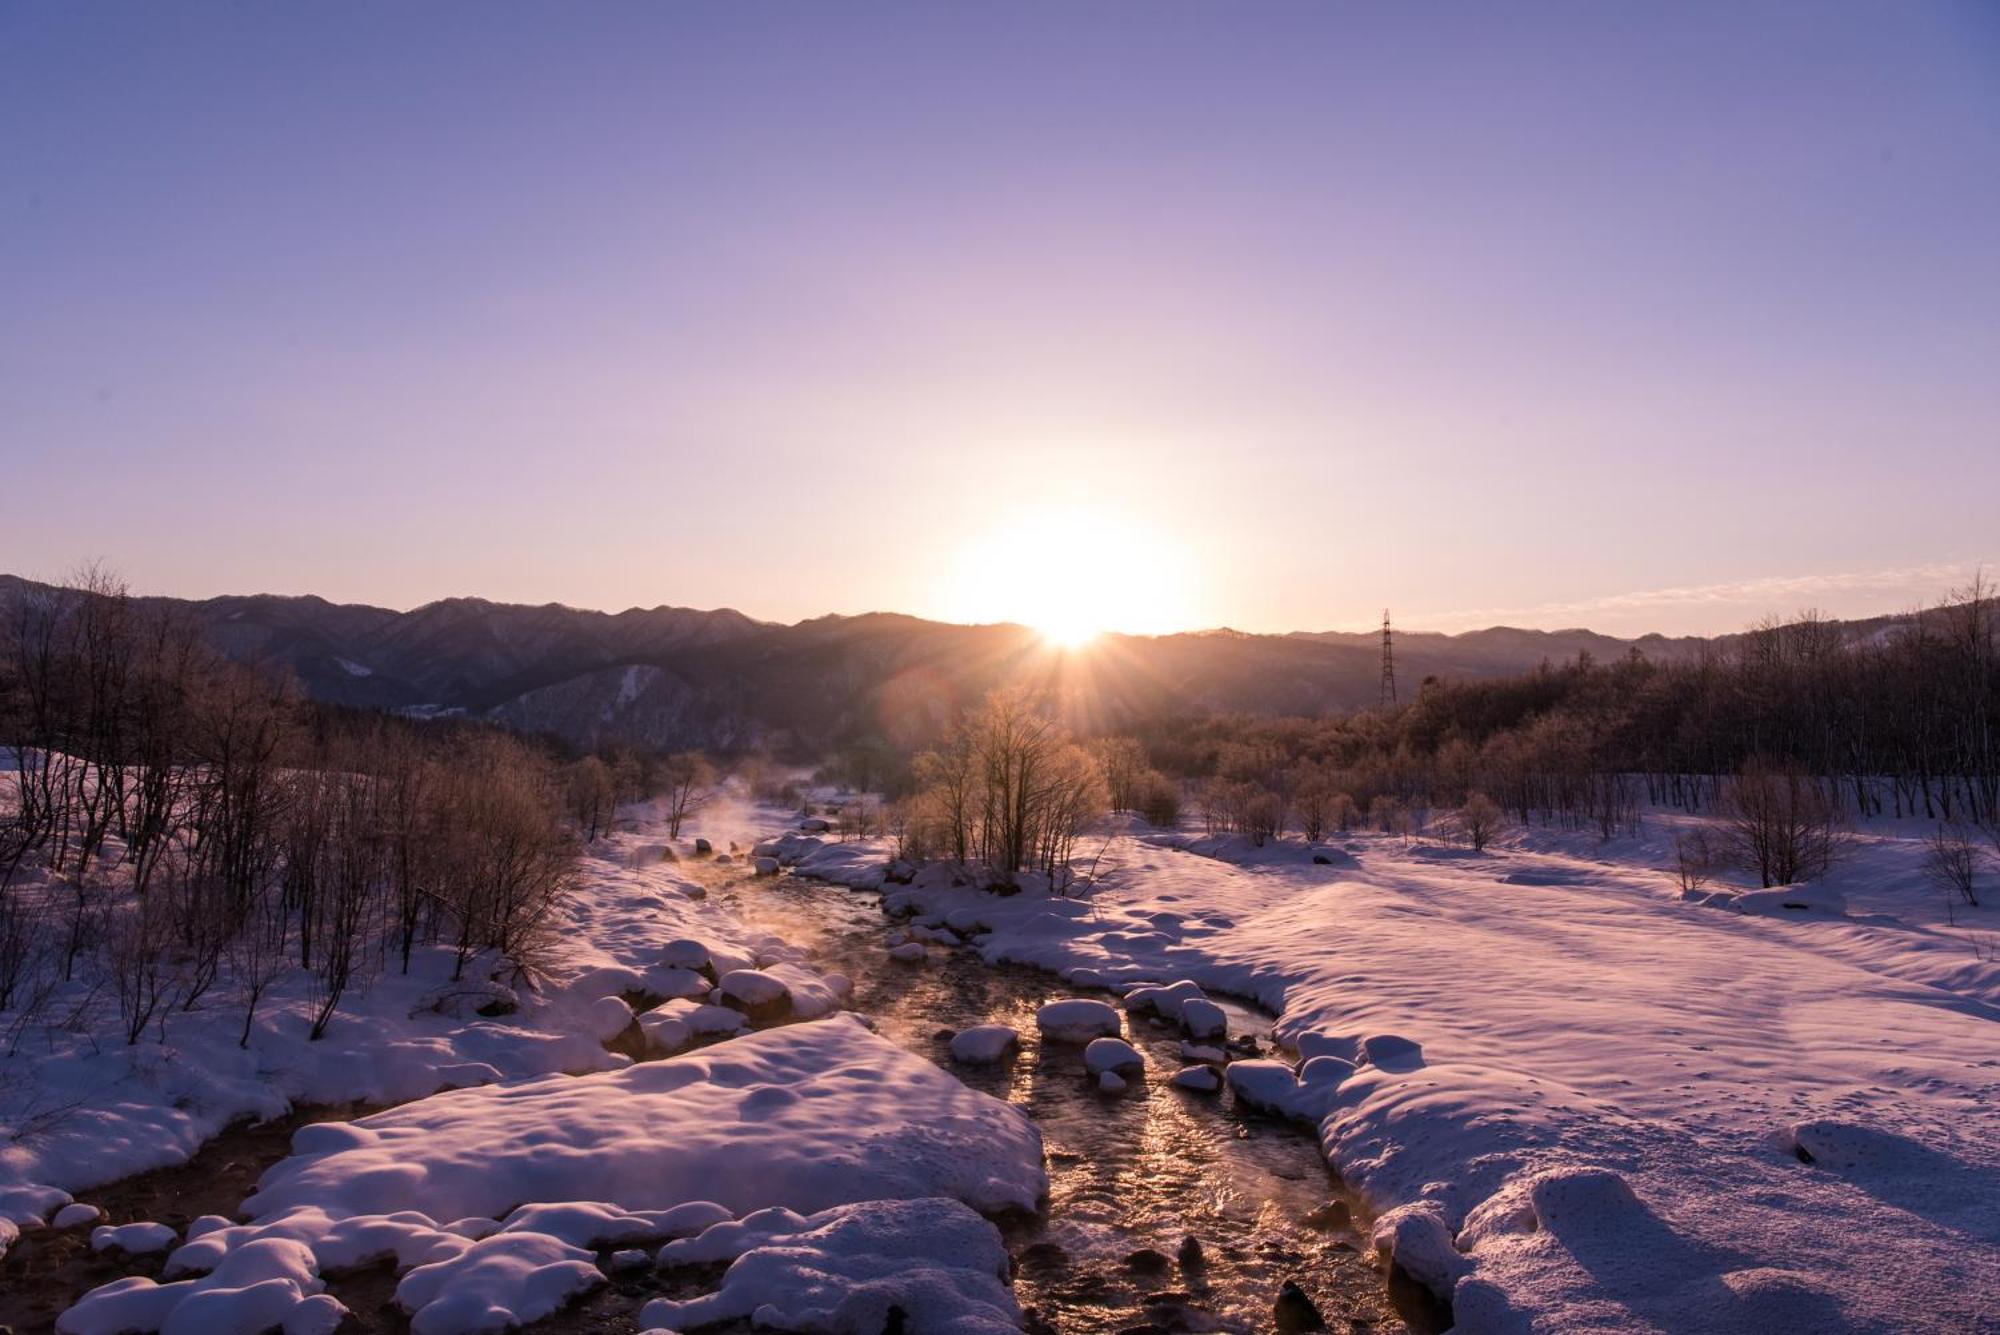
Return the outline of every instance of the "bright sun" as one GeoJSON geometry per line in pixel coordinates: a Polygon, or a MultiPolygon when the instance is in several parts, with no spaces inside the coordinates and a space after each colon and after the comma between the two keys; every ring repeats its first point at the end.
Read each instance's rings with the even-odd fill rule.
{"type": "Polygon", "coordinates": [[[1031,626],[1051,645],[1070,650],[1081,649],[1108,630],[1153,634],[1187,628],[1188,610],[1178,599],[1187,584],[1179,577],[1177,553],[1156,534],[1115,516],[1084,511],[1063,511],[1022,517],[971,538],[959,552],[948,602],[950,619],[973,623],[1008,621],[1031,626]]]}

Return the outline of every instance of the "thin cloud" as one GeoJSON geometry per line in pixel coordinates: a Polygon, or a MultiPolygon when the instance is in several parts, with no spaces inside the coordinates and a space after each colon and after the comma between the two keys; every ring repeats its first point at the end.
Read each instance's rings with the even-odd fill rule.
{"type": "Polygon", "coordinates": [[[1898,597],[1900,603],[1879,607],[1879,611],[1893,611],[1913,600],[1928,600],[1969,582],[1984,563],[1936,563],[1867,571],[1760,577],[1746,580],[1616,593],[1582,600],[1452,611],[1423,619],[1428,623],[1463,627],[1513,621],[1578,624],[1594,615],[1624,618],[1647,612],[1699,612],[1735,608],[1750,613],[1803,609],[1818,601],[1845,595],[1876,595],[1885,601],[1898,597]]]}

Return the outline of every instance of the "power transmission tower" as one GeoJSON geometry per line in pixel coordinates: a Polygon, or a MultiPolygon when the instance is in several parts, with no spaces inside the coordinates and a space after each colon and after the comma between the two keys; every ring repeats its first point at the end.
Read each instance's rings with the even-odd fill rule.
{"type": "Polygon", "coordinates": [[[1382,623],[1382,642],[1380,704],[1385,707],[1395,704],[1397,700],[1393,661],[1392,635],[1389,611],[1385,608],[1382,623]]]}

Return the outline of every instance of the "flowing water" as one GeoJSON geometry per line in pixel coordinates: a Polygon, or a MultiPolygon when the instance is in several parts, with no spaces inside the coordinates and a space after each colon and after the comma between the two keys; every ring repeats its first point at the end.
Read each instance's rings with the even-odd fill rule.
{"type": "MultiPolygon", "coordinates": [[[[878,897],[792,876],[752,879],[725,866],[705,872],[713,893],[743,921],[811,951],[813,965],[854,979],[853,1007],[897,1044],[953,1070],[969,1085],[1020,1107],[1040,1125],[1047,1151],[1052,1193],[1045,1217],[1008,1226],[1018,1299],[1046,1326],[1061,1331],[1272,1330],[1274,1300],[1286,1279],[1306,1291],[1334,1330],[1434,1330],[1439,1320],[1422,1295],[1398,1285],[1393,1296],[1352,1229],[1338,1223],[1352,1206],[1328,1171],[1313,1137],[1302,1129],[1236,1105],[1231,1095],[1184,1092],[1165,1083],[1182,1064],[1178,1029],[1128,1016],[1128,1036],[1148,1059],[1146,1077],[1118,1095],[1100,1093],[1084,1069],[1080,1048],[1037,1042],[1033,1015],[1042,1002],[1080,993],[1046,972],[984,962],[969,951],[933,947],[922,966],[889,960],[878,897]],[[1018,1060],[995,1068],[956,1065],[946,1051],[951,1032],[980,1023],[1007,1023],[1022,1034],[1025,1050],[1018,1060]],[[1203,1261],[1186,1266],[1178,1258],[1186,1238],[1198,1241],[1203,1261]]],[[[1268,1049],[1271,1019],[1259,1010],[1222,1000],[1233,1033],[1252,1036],[1268,1049]]]]}

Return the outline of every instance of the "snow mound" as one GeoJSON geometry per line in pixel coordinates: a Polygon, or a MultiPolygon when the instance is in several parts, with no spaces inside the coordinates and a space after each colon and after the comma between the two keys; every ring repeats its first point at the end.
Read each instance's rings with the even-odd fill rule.
{"type": "Polygon", "coordinates": [[[1744,914],[1784,917],[1821,917],[1844,918],[1848,913],[1847,900],[1843,894],[1824,885],[1808,883],[1747,892],[1735,895],[1727,905],[1744,914]]]}
{"type": "Polygon", "coordinates": [[[731,1320],[751,1320],[758,1328],[869,1335],[894,1327],[946,1335],[995,1335],[1018,1332],[1021,1313],[1007,1285],[1009,1259],[996,1228],[963,1205],[944,1198],[871,1202],[835,1208],[796,1221],[796,1226],[777,1233],[739,1235],[744,1245],[716,1293],[687,1301],[653,1299],[641,1313],[641,1327],[691,1328],[731,1320]]]}
{"type": "Polygon", "coordinates": [[[136,1276],[98,1287],[57,1319],[57,1335],[122,1335],[126,1332],[160,1332],[164,1335],[258,1335],[287,1321],[291,1313],[323,1290],[312,1252],[303,1243],[281,1238],[266,1238],[247,1243],[230,1254],[212,1273],[200,1279],[163,1284],[136,1276]]]}
{"type": "Polygon", "coordinates": [[[396,1302],[410,1314],[413,1335],[458,1335],[511,1329],[555,1312],[576,1295],[605,1281],[590,1252],[544,1233],[518,1232],[498,1234],[473,1242],[455,1256],[411,1270],[396,1287],[396,1302]]]}
{"type": "Polygon", "coordinates": [[[627,1210],[666,1209],[694,1200],[712,1200],[738,1214],[776,1204],[811,1211],[858,1200],[951,1196],[981,1211],[1032,1210],[1047,1188],[1039,1132],[1022,1112],[972,1089],[844,1015],[747,1036],[685,1056],[589,1075],[452,1091],[346,1124],[337,1135],[294,1137],[294,1155],[271,1168],[243,1209],[258,1220],[303,1205],[369,1215],[419,1207],[435,1217],[494,1216],[524,1201],[612,1200],[627,1210]]]}

